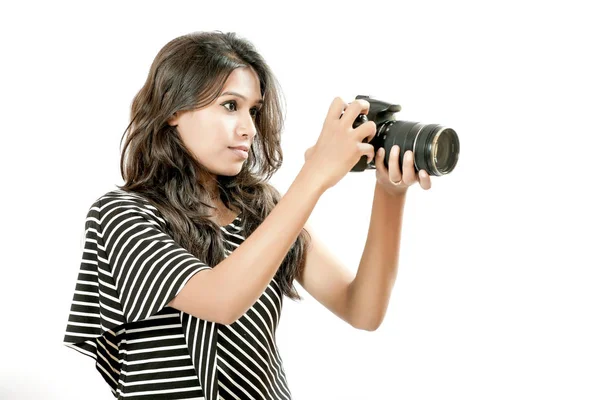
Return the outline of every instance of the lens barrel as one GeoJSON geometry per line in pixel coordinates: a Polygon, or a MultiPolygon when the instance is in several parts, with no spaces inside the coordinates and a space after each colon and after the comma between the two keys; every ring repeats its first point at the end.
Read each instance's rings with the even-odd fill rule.
{"type": "Polygon", "coordinates": [[[385,162],[387,167],[391,150],[394,145],[399,145],[402,153],[399,162],[402,171],[403,155],[408,150],[413,151],[415,167],[417,171],[423,169],[431,176],[438,176],[450,173],[458,162],[460,147],[458,136],[453,129],[436,124],[426,124],[415,122],[397,120],[399,121],[386,121],[378,131],[378,136],[383,135],[383,143],[386,153],[386,158],[385,162]]]}

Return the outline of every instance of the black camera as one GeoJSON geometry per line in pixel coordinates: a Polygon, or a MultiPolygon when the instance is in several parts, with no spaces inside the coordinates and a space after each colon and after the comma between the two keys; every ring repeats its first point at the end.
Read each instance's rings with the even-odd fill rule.
{"type": "MultiPolygon", "coordinates": [[[[416,172],[423,169],[431,176],[438,176],[450,173],[455,167],[458,161],[459,153],[459,137],[453,129],[436,124],[426,124],[422,123],[396,120],[394,114],[401,110],[400,105],[393,104],[370,98],[369,96],[359,95],[355,99],[364,99],[370,103],[368,115],[360,114],[353,123],[353,129],[368,121],[374,121],[376,125],[376,133],[370,143],[366,137],[364,141],[372,144],[376,153],[379,148],[384,146],[385,152],[384,165],[388,168],[389,155],[394,145],[399,145],[401,152],[399,162],[401,172],[403,156],[407,150],[413,151],[416,172]]],[[[368,169],[376,169],[374,158],[370,163],[367,163],[368,156],[362,156],[358,163],[352,168],[350,172],[359,172],[368,169]]]]}

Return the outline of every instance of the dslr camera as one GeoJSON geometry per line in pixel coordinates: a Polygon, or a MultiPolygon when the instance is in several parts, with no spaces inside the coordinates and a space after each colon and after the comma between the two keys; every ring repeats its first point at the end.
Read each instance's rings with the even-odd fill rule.
{"type": "MultiPolygon", "coordinates": [[[[384,164],[388,169],[389,155],[394,145],[399,145],[401,152],[399,159],[400,168],[402,172],[403,156],[407,150],[413,151],[414,159],[414,164],[416,171],[423,169],[431,176],[440,176],[450,173],[455,167],[458,161],[459,153],[459,141],[457,133],[453,129],[437,124],[427,124],[416,122],[396,120],[394,115],[401,110],[400,105],[389,103],[371,98],[364,95],[358,95],[355,99],[364,99],[370,103],[368,115],[360,114],[353,123],[353,129],[368,121],[374,121],[376,125],[376,134],[369,143],[374,146],[375,154],[381,146],[386,150],[384,164]]],[[[350,172],[360,172],[366,169],[376,169],[375,160],[367,163],[368,156],[362,156],[358,163],[352,168],[350,172]]],[[[367,142],[368,137],[362,142],[367,142]]]]}

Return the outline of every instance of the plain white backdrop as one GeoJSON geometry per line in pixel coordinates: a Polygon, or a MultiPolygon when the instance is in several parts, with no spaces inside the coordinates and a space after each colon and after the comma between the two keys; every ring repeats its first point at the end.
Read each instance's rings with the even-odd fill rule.
{"type": "MultiPolygon", "coordinates": [[[[119,140],[128,122],[129,105],[144,81],[155,54],[172,38],[195,30],[235,31],[253,42],[272,67],[283,88],[288,108],[282,143],[285,163],[271,181],[284,194],[302,166],[304,151],[316,142],[329,105],[336,95],[349,102],[359,93],[403,105],[398,119],[442,124],[456,129],[461,143],[460,161],[452,174],[433,178],[432,190],[410,189],[405,209],[398,277],[384,324],[375,332],[355,331],[302,291],[304,302],[285,301],[277,339],[295,400],[322,399],[600,399],[600,287],[598,166],[600,90],[597,15],[589,2],[516,1],[304,2],[168,2],[14,2],[0,6],[2,145],[1,248],[0,399],[108,399],[113,398],[91,359],[61,345],[81,256],[81,241],[87,209],[97,197],[121,184],[119,140]]],[[[323,195],[309,220],[325,243],[351,270],[356,270],[366,241],[375,181],[375,172],[352,173],[323,195]]]]}

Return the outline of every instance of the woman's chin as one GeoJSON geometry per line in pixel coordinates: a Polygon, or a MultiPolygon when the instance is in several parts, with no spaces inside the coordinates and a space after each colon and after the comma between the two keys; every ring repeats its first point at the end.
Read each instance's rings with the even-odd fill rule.
{"type": "Polygon", "coordinates": [[[217,175],[226,176],[235,176],[239,174],[241,172],[243,163],[239,163],[239,165],[233,165],[228,168],[224,169],[221,169],[217,174],[217,175]]]}

